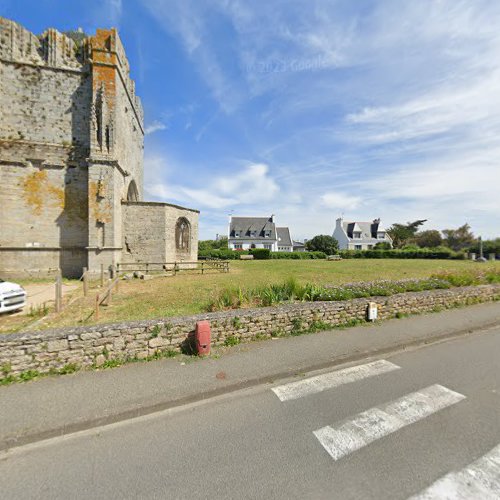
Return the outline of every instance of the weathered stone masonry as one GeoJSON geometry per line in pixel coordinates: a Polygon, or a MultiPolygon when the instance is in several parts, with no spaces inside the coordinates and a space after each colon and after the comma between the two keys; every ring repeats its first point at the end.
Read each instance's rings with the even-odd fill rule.
{"type": "Polygon", "coordinates": [[[99,366],[109,359],[146,358],[160,352],[171,350],[180,351],[182,345],[193,332],[197,321],[207,319],[211,324],[213,345],[221,345],[230,335],[245,341],[291,332],[295,328],[306,329],[316,321],[333,326],[345,324],[354,320],[365,321],[368,302],[376,302],[379,307],[379,316],[381,320],[393,318],[397,313],[406,314],[423,313],[478,302],[485,302],[500,299],[500,285],[484,285],[479,286],[399,294],[389,297],[375,297],[368,299],[356,299],[349,301],[304,303],[290,304],[274,307],[202,314],[194,316],[117,324],[100,325],[60,330],[51,330],[34,333],[20,333],[0,336],[0,368],[14,375],[30,370],[36,370],[42,373],[60,369],[71,363],[82,367],[99,366]]]}
{"type": "Polygon", "coordinates": [[[60,269],[66,276],[80,276],[83,266],[95,270],[124,261],[196,260],[198,212],[162,203],[164,217],[162,221],[155,217],[158,204],[149,205],[143,201],[143,164],[144,130],[142,105],[137,95],[123,46],[116,30],[98,30],[93,37],[76,32],[68,36],[50,28],[38,37],[16,23],[0,17],[0,204],[2,211],[0,226],[0,276],[32,275],[60,269]],[[166,245],[153,255],[143,255],[141,247],[142,236],[136,232],[127,236],[127,218],[133,210],[122,206],[127,202],[141,202],[142,233],[162,233],[166,245]],[[180,249],[175,246],[175,226],[181,217],[189,224],[189,246],[180,249]],[[177,215],[173,230],[169,221],[177,215]],[[124,257],[125,243],[128,249],[124,257]]]}

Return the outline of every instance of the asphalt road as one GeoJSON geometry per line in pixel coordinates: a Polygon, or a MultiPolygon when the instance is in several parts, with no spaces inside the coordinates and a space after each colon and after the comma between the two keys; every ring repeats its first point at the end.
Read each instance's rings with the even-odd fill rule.
{"type": "Polygon", "coordinates": [[[65,437],[22,447],[0,454],[0,498],[5,499],[40,498],[212,498],[277,498],[402,499],[425,493],[427,498],[470,498],[500,498],[500,327],[485,333],[466,337],[375,360],[366,360],[353,366],[330,370],[230,394],[208,401],[65,437]]]}

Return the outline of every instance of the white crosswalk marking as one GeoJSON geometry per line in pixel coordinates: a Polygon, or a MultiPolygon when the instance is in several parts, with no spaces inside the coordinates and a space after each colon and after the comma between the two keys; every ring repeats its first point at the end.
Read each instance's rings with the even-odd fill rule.
{"type": "Polygon", "coordinates": [[[477,460],[461,471],[448,474],[434,483],[428,488],[417,495],[410,498],[410,500],[432,500],[436,499],[459,500],[474,499],[491,500],[500,498],[500,444],[485,455],[477,460]]]}
{"type": "Polygon", "coordinates": [[[400,367],[394,364],[384,360],[380,360],[336,371],[279,386],[272,389],[281,401],[287,401],[297,399],[308,395],[317,393],[349,383],[375,376],[395,370],[400,369],[400,367]]]}
{"type": "Polygon", "coordinates": [[[405,396],[378,408],[373,408],[358,414],[352,418],[341,423],[335,428],[328,426],[313,432],[314,434],[333,459],[337,460],[381,438],[466,398],[462,395],[436,384],[405,396]]]}

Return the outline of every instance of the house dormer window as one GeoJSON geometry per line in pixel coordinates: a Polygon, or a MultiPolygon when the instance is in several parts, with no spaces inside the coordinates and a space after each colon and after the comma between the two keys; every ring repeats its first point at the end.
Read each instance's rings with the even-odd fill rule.
{"type": "Polygon", "coordinates": [[[353,238],[356,239],[361,239],[361,232],[355,231],[357,232],[353,232],[353,238]]]}
{"type": "Polygon", "coordinates": [[[266,238],[269,238],[271,235],[271,231],[267,230],[266,230],[264,235],[265,235],[266,238]]]}
{"type": "Polygon", "coordinates": [[[241,231],[235,231],[235,237],[238,238],[241,236],[241,231]]]}
{"type": "Polygon", "coordinates": [[[257,233],[256,231],[251,231],[250,234],[251,237],[254,238],[256,237],[257,233]]]}
{"type": "Polygon", "coordinates": [[[385,239],[385,232],[378,232],[377,235],[377,239],[385,239]]]}

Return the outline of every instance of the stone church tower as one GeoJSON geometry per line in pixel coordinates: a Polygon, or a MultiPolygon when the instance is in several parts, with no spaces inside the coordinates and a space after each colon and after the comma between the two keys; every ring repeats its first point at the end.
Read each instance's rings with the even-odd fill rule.
{"type": "Polygon", "coordinates": [[[16,23],[0,17],[0,205],[2,213],[0,221],[0,277],[43,274],[61,269],[65,276],[80,276],[84,266],[95,270],[119,263],[192,261],[197,259],[198,211],[164,203],[143,202],[143,165],[144,131],[142,107],[129,74],[129,66],[123,46],[116,30],[98,30],[94,37],[78,32],[63,34],[51,28],[38,37],[16,23]]]}

